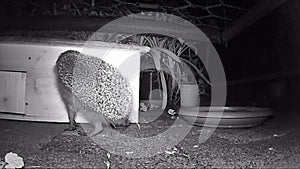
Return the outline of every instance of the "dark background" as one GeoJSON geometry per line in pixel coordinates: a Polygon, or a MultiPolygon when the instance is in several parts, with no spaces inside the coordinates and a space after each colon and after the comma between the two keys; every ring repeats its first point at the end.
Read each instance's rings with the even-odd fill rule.
{"type": "MultiPolygon", "coordinates": [[[[299,21],[300,17],[300,2],[297,0],[288,0],[274,10],[229,41],[222,44],[214,44],[223,63],[228,84],[228,94],[227,105],[278,105],[291,106],[296,105],[299,97],[300,77],[299,78],[300,52],[300,25],[299,21]]],[[[123,5],[113,7],[120,1],[101,1],[103,8],[96,10],[101,10],[105,12],[99,16],[92,16],[82,13],[82,16],[78,16],[71,6],[70,10],[66,9],[62,9],[64,3],[69,1],[38,1],[4,0],[2,2],[0,16],[2,23],[0,27],[0,36],[12,36],[51,37],[58,38],[85,39],[92,32],[99,29],[99,24],[103,25],[117,17],[127,14],[129,12],[139,12],[144,9],[123,5]],[[54,16],[52,9],[54,2],[62,12],[54,16]],[[65,31],[62,33],[54,33],[49,35],[49,31],[65,31]],[[30,33],[25,33],[19,30],[30,30],[30,33]],[[97,19],[98,25],[92,24],[97,19]],[[40,33],[41,29],[47,32],[40,33]]],[[[253,0],[249,1],[244,1],[226,0],[226,2],[231,3],[244,8],[251,8],[257,1],[253,0]]],[[[180,0],[172,2],[162,1],[157,1],[158,4],[166,5],[170,4],[174,9],[183,5],[180,0]]],[[[204,10],[187,9],[177,14],[187,13],[190,15],[206,14],[204,10]]],[[[211,24],[211,29],[219,27],[221,32],[225,25],[211,20],[204,24],[211,24]]],[[[85,6],[77,6],[82,10],[86,6],[88,14],[95,9],[88,4],[85,6]]],[[[244,13],[231,13],[230,17],[236,19],[244,13]]],[[[201,1],[201,3],[212,3],[215,1],[201,1]]],[[[192,17],[186,17],[186,20],[193,21],[192,17]]],[[[176,10],[168,9],[176,15],[176,10]]],[[[90,1],[81,0],[82,4],[85,2],[90,3],[90,1]]],[[[190,1],[195,4],[200,3],[197,1],[190,1]]],[[[141,1],[139,2],[148,3],[148,1],[141,1]]],[[[198,25],[201,30],[203,25],[198,25]]],[[[138,1],[131,1],[135,3],[138,1]]],[[[166,9],[158,8],[162,10],[166,9]]]]}

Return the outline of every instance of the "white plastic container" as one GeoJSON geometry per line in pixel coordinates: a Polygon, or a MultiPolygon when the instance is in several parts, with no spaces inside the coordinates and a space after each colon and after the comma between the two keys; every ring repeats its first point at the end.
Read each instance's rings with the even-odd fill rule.
{"type": "Polygon", "coordinates": [[[184,107],[195,107],[199,106],[200,97],[199,96],[199,90],[197,85],[182,85],[180,90],[181,96],[181,106],[184,107]]]}

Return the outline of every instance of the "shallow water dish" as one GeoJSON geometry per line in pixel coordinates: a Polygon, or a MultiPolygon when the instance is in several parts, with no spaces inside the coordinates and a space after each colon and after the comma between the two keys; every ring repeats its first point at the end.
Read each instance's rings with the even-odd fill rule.
{"type": "Polygon", "coordinates": [[[179,115],[189,123],[192,124],[202,126],[210,127],[229,128],[239,128],[252,127],[257,126],[263,124],[267,120],[271,118],[273,114],[272,109],[268,108],[256,107],[182,107],[179,113],[179,115]],[[218,119],[220,119],[219,123],[217,124],[218,119]]]}

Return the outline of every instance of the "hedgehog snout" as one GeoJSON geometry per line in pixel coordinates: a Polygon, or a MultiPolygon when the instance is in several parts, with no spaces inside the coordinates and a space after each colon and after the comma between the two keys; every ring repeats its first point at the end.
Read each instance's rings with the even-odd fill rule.
{"type": "Polygon", "coordinates": [[[129,126],[129,120],[127,119],[117,119],[119,120],[115,120],[112,125],[114,128],[121,128],[124,127],[122,128],[127,127],[129,126]]]}

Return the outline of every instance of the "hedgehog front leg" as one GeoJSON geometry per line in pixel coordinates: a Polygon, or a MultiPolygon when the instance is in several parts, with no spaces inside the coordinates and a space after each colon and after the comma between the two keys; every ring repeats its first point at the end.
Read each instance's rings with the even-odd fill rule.
{"type": "Polygon", "coordinates": [[[78,109],[79,105],[77,105],[75,96],[71,94],[70,93],[69,97],[64,97],[65,99],[66,107],[68,115],[69,123],[69,127],[66,129],[64,130],[71,131],[76,130],[78,126],[76,123],[75,119],[78,109]]]}

